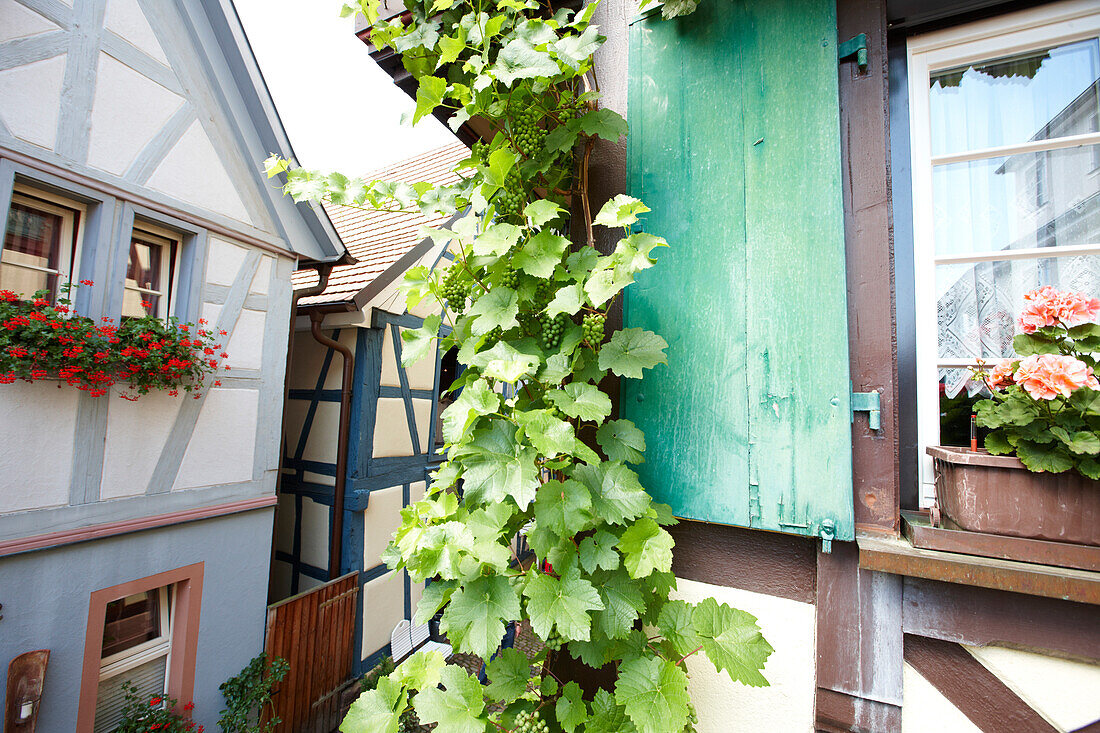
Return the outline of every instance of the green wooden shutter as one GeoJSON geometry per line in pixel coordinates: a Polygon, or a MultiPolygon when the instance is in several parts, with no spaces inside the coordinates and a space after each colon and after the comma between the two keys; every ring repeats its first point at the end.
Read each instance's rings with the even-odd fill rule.
{"type": "Polygon", "coordinates": [[[646,463],[639,467],[645,486],[685,518],[810,535],[831,531],[836,539],[852,539],[851,428],[839,127],[835,0],[705,0],[693,15],[680,20],[638,19],[630,28],[628,189],[652,208],[645,221],[646,230],[667,237],[671,247],[658,251],[659,265],[644,273],[625,300],[626,325],[653,329],[669,340],[668,365],[650,371],[642,381],[624,380],[623,413],[647,433],[646,463]]]}

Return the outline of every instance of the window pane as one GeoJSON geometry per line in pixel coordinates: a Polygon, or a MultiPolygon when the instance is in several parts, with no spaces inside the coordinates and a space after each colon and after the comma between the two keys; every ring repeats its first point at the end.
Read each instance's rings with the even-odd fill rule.
{"type": "Polygon", "coordinates": [[[934,208],[933,215],[936,252],[937,256],[1100,243],[1100,144],[937,166],[933,170],[934,208]]]}
{"type": "Polygon", "coordinates": [[[0,265],[0,289],[8,289],[27,297],[38,290],[45,289],[55,293],[58,277],[23,265],[55,271],[59,270],[63,217],[57,214],[38,210],[25,205],[13,202],[10,207],[0,265]]]}
{"type": "Polygon", "coordinates": [[[127,272],[122,315],[139,317],[147,315],[159,315],[160,296],[153,294],[140,292],[131,288],[139,288],[159,291],[162,287],[162,260],[165,246],[150,243],[134,238],[131,242],[127,272]]]}
{"type": "Polygon", "coordinates": [[[151,590],[107,603],[103,640],[102,657],[105,658],[161,636],[159,601],[158,590],[151,590]]]}
{"type": "Polygon", "coordinates": [[[930,104],[932,154],[939,155],[1080,134],[1098,131],[1097,81],[1100,76],[1100,46],[1095,38],[1018,56],[988,61],[935,73],[931,77],[930,104]]]}
{"type": "MultiPolygon", "coordinates": [[[[964,264],[940,265],[936,269],[939,356],[940,360],[981,358],[991,361],[1013,355],[1012,338],[1017,332],[1016,319],[1023,306],[1023,294],[1045,285],[1052,285],[1062,290],[1077,291],[1095,297],[1100,296],[1100,255],[1066,257],[964,264]]],[[[965,389],[970,369],[944,368],[939,371],[946,395],[953,398],[965,389]]]]}

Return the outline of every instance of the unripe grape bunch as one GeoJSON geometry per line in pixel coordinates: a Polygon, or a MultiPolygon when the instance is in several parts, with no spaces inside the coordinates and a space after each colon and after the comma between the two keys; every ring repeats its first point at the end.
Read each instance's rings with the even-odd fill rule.
{"type": "Polygon", "coordinates": [[[460,269],[456,266],[452,266],[448,271],[442,282],[441,290],[448,309],[457,314],[461,314],[465,308],[467,298],[469,294],[470,287],[469,283],[462,279],[460,269]]]}
{"type": "Polygon", "coordinates": [[[529,158],[533,157],[541,150],[546,133],[538,124],[542,116],[541,111],[536,108],[528,107],[517,115],[513,124],[513,139],[516,145],[523,154],[529,158]]]}
{"type": "Polygon", "coordinates": [[[502,188],[492,200],[501,216],[518,216],[524,207],[526,197],[522,181],[517,174],[514,172],[509,174],[502,188]]]}
{"type": "Polygon", "coordinates": [[[508,265],[501,275],[501,283],[505,288],[516,289],[518,282],[518,274],[514,268],[510,265],[508,265]]]}
{"type": "Polygon", "coordinates": [[[513,733],[549,733],[549,725],[539,717],[537,712],[531,711],[521,711],[515,715],[513,733]]]}
{"type": "Polygon", "coordinates": [[[544,314],[540,319],[542,326],[541,336],[542,346],[545,350],[550,351],[556,349],[559,345],[566,326],[569,320],[567,314],[559,314],[552,318],[544,314]]]}
{"type": "Polygon", "coordinates": [[[602,313],[584,315],[583,328],[586,343],[593,348],[598,348],[603,339],[606,316],[602,313]]]}

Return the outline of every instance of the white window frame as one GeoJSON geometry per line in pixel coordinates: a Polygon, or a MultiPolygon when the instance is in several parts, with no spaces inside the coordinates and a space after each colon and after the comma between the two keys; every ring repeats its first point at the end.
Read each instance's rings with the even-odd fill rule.
{"type": "MultiPolygon", "coordinates": [[[[130,233],[128,243],[137,238],[148,244],[159,246],[165,251],[161,259],[160,281],[158,290],[131,286],[126,283],[126,273],[123,274],[123,299],[127,290],[142,295],[155,295],[159,296],[157,318],[166,319],[171,315],[175,314],[182,252],[184,244],[182,236],[178,233],[158,225],[142,220],[135,220],[130,233]]],[[[129,249],[128,247],[126,269],[129,270],[129,249]]]]}
{"type": "Polygon", "coordinates": [[[938,335],[935,281],[937,265],[1100,254],[1100,242],[1080,245],[942,256],[935,256],[933,213],[933,167],[1031,152],[1073,148],[1100,143],[1100,132],[935,156],[931,154],[930,77],[935,72],[1084,40],[1100,37],[1100,12],[1094,0],[1076,0],[1035,8],[912,38],[907,42],[908,92],[910,118],[916,317],[916,357],[918,458],[921,504],[930,504],[934,497],[934,478],[931,459],[925,449],[940,442],[939,368],[976,366],[976,360],[938,360],[938,335]]]}
{"type": "MultiPolygon", "coordinates": [[[[11,203],[39,210],[62,217],[62,223],[59,265],[57,270],[26,264],[8,262],[4,262],[4,243],[6,239],[7,221],[4,222],[3,240],[0,240],[0,263],[24,269],[46,273],[58,277],[59,296],[61,286],[78,279],[82,253],[85,227],[88,217],[87,206],[77,201],[31,186],[19,183],[14,186],[11,198],[11,203]],[[64,256],[71,252],[71,258],[64,256]]],[[[32,293],[25,293],[24,296],[31,297],[32,293]]],[[[8,215],[10,219],[11,211],[9,207],[8,215]]]]}
{"type": "Polygon", "coordinates": [[[169,589],[167,585],[156,589],[157,595],[161,634],[157,637],[120,652],[101,658],[99,677],[101,681],[110,678],[153,660],[164,656],[166,660],[164,686],[166,691],[168,683],[168,672],[171,662],[172,620],[169,605],[169,589]]]}

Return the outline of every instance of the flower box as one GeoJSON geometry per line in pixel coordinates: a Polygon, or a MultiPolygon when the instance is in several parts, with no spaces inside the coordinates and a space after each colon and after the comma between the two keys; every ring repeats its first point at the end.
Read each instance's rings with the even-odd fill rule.
{"type": "Polygon", "coordinates": [[[960,528],[971,531],[1027,538],[1100,546],[1100,481],[1089,479],[1072,470],[1061,473],[1031,472],[1014,456],[996,456],[983,451],[971,451],[961,447],[931,446],[926,450],[933,457],[937,506],[941,515],[960,528]]]}

